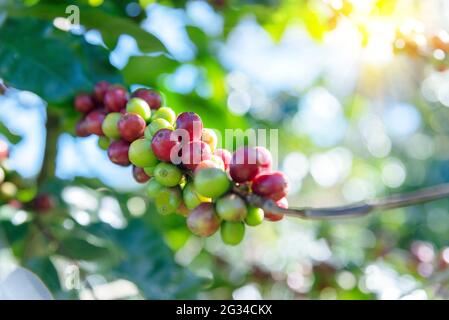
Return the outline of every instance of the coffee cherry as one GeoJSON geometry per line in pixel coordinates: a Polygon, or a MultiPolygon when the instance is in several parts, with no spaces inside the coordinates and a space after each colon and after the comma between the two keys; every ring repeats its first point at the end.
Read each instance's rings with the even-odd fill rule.
{"type": "Polygon", "coordinates": [[[220,221],[215,211],[213,203],[202,203],[193,209],[187,218],[187,225],[190,231],[196,235],[203,237],[208,237],[215,233],[220,227],[220,221]]]}
{"type": "MultiPolygon", "coordinates": [[[[278,214],[270,212],[266,212],[265,210],[264,215],[265,220],[271,221],[273,222],[281,220],[285,217],[284,216],[283,214],[278,214]]],[[[288,207],[288,202],[286,198],[283,198],[275,202],[278,207],[287,209],[288,207]]]]}
{"type": "Polygon", "coordinates": [[[174,165],[169,163],[161,162],[155,168],[154,172],[154,176],[159,183],[164,186],[170,187],[174,187],[180,183],[182,177],[182,173],[180,169],[174,165]]]}
{"type": "Polygon", "coordinates": [[[102,124],[105,118],[105,114],[103,112],[96,110],[94,110],[87,114],[87,115],[84,121],[85,121],[85,125],[86,131],[90,133],[91,134],[99,135],[99,136],[103,135],[102,126],[102,124]]]}
{"type": "Polygon", "coordinates": [[[118,112],[122,109],[125,108],[128,100],[128,93],[126,89],[120,86],[110,86],[107,90],[104,96],[104,104],[106,108],[109,112],[118,112]]]}
{"type": "Polygon", "coordinates": [[[106,93],[106,92],[110,86],[111,85],[107,82],[105,81],[101,81],[97,83],[94,88],[94,96],[97,101],[101,103],[105,102],[104,101],[104,97],[106,93]]]}
{"type": "Polygon", "coordinates": [[[167,121],[171,124],[173,125],[175,123],[176,119],[176,114],[174,110],[168,107],[163,107],[161,108],[155,112],[152,118],[154,120],[159,119],[163,119],[167,121]]]}
{"type": "Polygon", "coordinates": [[[45,213],[50,211],[55,208],[56,204],[56,199],[55,201],[54,197],[49,194],[39,194],[33,199],[32,204],[33,208],[38,212],[41,213],[45,213]]]}
{"type": "Polygon", "coordinates": [[[212,152],[214,152],[217,146],[218,140],[218,138],[214,130],[206,128],[203,128],[202,133],[201,140],[207,144],[208,144],[212,152]]]}
{"type": "Polygon", "coordinates": [[[182,147],[182,152],[181,161],[184,166],[189,169],[194,170],[201,161],[210,159],[212,154],[210,148],[207,144],[202,141],[192,141],[182,147]]]}
{"type": "Polygon", "coordinates": [[[171,139],[171,135],[174,131],[167,129],[162,129],[158,131],[153,137],[151,146],[157,158],[162,161],[169,162],[171,161],[171,155],[172,149],[178,146],[178,142],[171,139]]]}
{"type": "Polygon", "coordinates": [[[260,169],[257,163],[257,151],[255,148],[247,147],[243,147],[235,151],[232,157],[230,165],[230,175],[235,182],[239,183],[243,183],[251,180],[259,173],[260,169]]]}
{"type": "Polygon", "coordinates": [[[151,177],[155,176],[154,175],[154,173],[156,166],[151,166],[153,167],[144,167],[143,169],[146,174],[151,177]]]}
{"type": "Polygon", "coordinates": [[[252,191],[257,194],[263,197],[267,197],[276,201],[281,199],[287,195],[288,189],[288,182],[286,177],[283,173],[279,172],[275,172],[271,173],[266,173],[258,175],[252,182],[252,191]]]}
{"type": "Polygon", "coordinates": [[[189,135],[189,141],[196,141],[200,140],[202,135],[203,125],[201,118],[196,113],[192,112],[184,112],[179,114],[176,120],[176,129],[183,129],[187,131],[189,135]]]}
{"type": "Polygon", "coordinates": [[[272,157],[270,151],[263,147],[259,146],[258,146],[256,147],[255,147],[257,154],[257,163],[260,169],[260,172],[269,172],[271,171],[272,163],[272,157]]]}
{"type": "Polygon", "coordinates": [[[93,99],[90,95],[86,94],[80,94],[75,97],[75,103],[74,101],[75,108],[78,112],[85,113],[87,113],[91,111],[95,108],[95,103],[93,99]]]}
{"type": "Polygon", "coordinates": [[[0,161],[2,161],[8,158],[9,154],[9,147],[7,143],[5,141],[1,140],[0,141],[0,161]]]}
{"type": "Polygon", "coordinates": [[[174,130],[173,126],[166,120],[161,118],[159,118],[152,121],[151,122],[146,128],[144,132],[145,137],[149,139],[153,139],[152,138],[156,132],[162,129],[165,129],[174,130]]]}
{"type": "Polygon", "coordinates": [[[224,194],[229,190],[231,184],[227,176],[226,172],[219,169],[213,168],[208,168],[200,170],[196,174],[194,180],[194,185],[197,192],[201,195],[205,197],[212,198],[218,198],[224,194]]]}
{"type": "Polygon", "coordinates": [[[150,199],[155,199],[160,191],[164,188],[159,182],[157,182],[155,178],[151,178],[148,183],[146,189],[147,194],[150,199]]]}
{"type": "Polygon", "coordinates": [[[134,166],[133,165],[132,171],[134,179],[139,183],[143,183],[147,182],[150,178],[144,171],[144,169],[134,166]]]}
{"type": "Polygon", "coordinates": [[[249,206],[251,207],[248,207],[247,215],[245,219],[245,223],[250,226],[255,226],[259,225],[263,222],[264,218],[264,212],[262,209],[255,207],[249,206]]]}
{"type": "Polygon", "coordinates": [[[8,201],[14,198],[17,194],[18,190],[17,186],[13,183],[8,181],[4,182],[0,185],[0,200],[7,201],[8,201]]]}
{"type": "Polygon", "coordinates": [[[90,133],[87,129],[86,123],[85,119],[82,119],[76,124],[75,131],[76,136],[81,137],[86,137],[90,135],[90,133]]]}
{"type": "Polygon", "coordinates": [[[111,142],[111,141],[108,137],[102,136],[100,136],[98,140],[98,146],[103,150],[107,150],[111,142]]]}
{"type": "Polygon", "coordinates": [[[228,170],[232,158],[232,154],[227,150],[223,149],[216,149],[214,153],[214,155],[215,155],[221,158],[224,164],[224,166],[225,170],[228,170]]]}
{"type": "Polygon", "coordinates": [[[108,156],[111,161],[116,164],[122,166],[128,166],[130,163],[128,156],[128,152],[130,146],[128,142],[121,140],[117,140],[119,141],[113,141],[110,145],[108,149],[108,156]]]}
{"type": "Polygon", "coordinates": [[[152,167],[157,165],[158,161],[151,147],[151,141],[147,139],[138,139],[131,143],[128,154],[129,159],[132,164],[138,167],[144,168],[147,167],[152,167]]]}
{"type": "Polygon", "coordinates": [[[132,93],[132,97],[136,97],[141,99],[145,101],[149,106],[152,109],[159,109],[162,103],[162,100],[160,94],[153,90],[146,89],[142,88],[141,88],[132,93]]]}
{"type": "Polygon", "coordinates": [[[103,133],[105,136],[115,140],[120,138],[120,133],[118,129],[118,123],[122,115],[122,114],[117,112],[114,112],[107,114],[102,124],[102,129],[103,133]]]}
{"type": "Polygon", "coordinates": [[[143,136],[146,124],[143,118],[139,115],[130,113],[125,113],[127,114],[122,115],[118,123],[118,130],[122,138],[126,141],[131,142],[143,136]]]}
{"type": "Polygon", "coordinates": [[[147,123],[151,118],[151,110],[149,106],[146,102],[146,101],[139,98],[131,98],[126,105],[126,111],[129,113],[134,113],[140,115],[147,123]]]}
{"type": "Polygon", "coordinates": [[[245,227],[244,223],[240,222],[230,222],[224,221],[223,223],[222,221],[220,232],[222,241],[226,244],[230,245],[234,245],[233,246],[238,244],[243,240],[245,232],[245,227]]]}
{"type": "Polygon", "coordinates": [[[238,195],[234,194],[230,194],[218,199],[216,203],[216,210],[220,218],[226,221],[242,221],[247,216],[247,212],[246,203],[238,195]]]}
{"type": "Polygon", "coordinates": [[[224,170],[224,166],[210,159],[211,160],[204,160],[199,163],[196,167],[194,171],[194,175],[195,174],[201,170],[207,168],[215,168],[219,169],[224,170]]]}
{"type": "Polygon", "coordinates": [[[1,166],[0,168],[0,184],[4,182],[5,181],[5,177],[6,175],[4,170],[1,166]]]}
{"type": "Polygon", "coordinates": [[[193,182],[188,182],[185,186],[183,190],[183,199],[185,204],[187,208],[191,210],[198,206],[200,203],[207,202],[211,202],[211,199],[202,196],[195,190],[193,182]]]}
{"type": "Polygon", "coordinates": [[[182,192],[179,186],[170,188],[163,187],[157,194],[155,201],[156,208],[159,213],[163,215],[174,213],[177,211],[182,201],[182,192]]]}

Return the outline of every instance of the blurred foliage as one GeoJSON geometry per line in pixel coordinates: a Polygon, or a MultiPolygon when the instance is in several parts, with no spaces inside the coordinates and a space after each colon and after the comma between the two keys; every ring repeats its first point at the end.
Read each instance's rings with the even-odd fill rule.
{"type": "MultiPolygon", "coordinates": [[[[320,1],[316,0],[274,1],[208,0],[208,5],[223,21],[223,31],[210,35],[190,20],[182,27],[195,52],[187,61],[177,58],[156,35],[146,29],[143,24],[154,1],[111,1],[0,0],[0,76],[9,87],[34,92],[47,103],[47,112],[63,117],[64,130],[73,132],[74,115],[71,101],[76,93],[89,90],[100,79],[132,86],[154,87],[162,92],[167,103],[177,111],[189,110],[199,113],[207,125],[223,132],[228,128],[279,128],[281,166],[287,170],[286,158],[299,165],[304,158],[321,165],[296,180],[290,199],[292,206],[314,205],[319,206],[362,200],[371,196],[411,190],[449,180],[449,132],[447,128],[449,109],[439,101],[429,102],[418,95],[420,83],[407,83],[416,78],[423,80],[426,67],[414,61],[403,61],[401,70],[388,65],[388,74],[404,73],[404,79],[389,77],[366,68],[373,82],[359,83],[352,93],[338,99],[343,107],[345,133],[337,146],[319,144],[309,132],[297,132],[308,123],[298,122],[298,114],[302,116],[311,93],[321,93],[342,79],[331,83],[321,74],[305,88],[280,90],[275,93],[259,92],[256,83],[244,87],[256,97],[268,97],[269,112],[262,117],[256,111],[238,115],[228,111],[228,98],[234,89],[228,83],[231,72],[219,57],[219,49],[242,22],[251,17],[270,35],[274,44],[279,44],[290,27],[301,28],[318,45],[326,41],[326,35],[337,29],[339,22],[351,18],[353,10],[349,1],[320,1]],[[421,119],[421,125],[413,137],[395,140],[388,137],[381,122],[383,101],[394,98],[414,104],[421,119]],[[113,66],[111,57],[122,35],[131,36],[138,48],[122,66],[113,66]],[[169,82],[185,66],[196,69],[198,76],[193,87],[185,92],[176,89],[169,82]],[[67,18],[66,7],[73,4],[80,8],[81,27],[68,32],[59,18],[67,18]],[[335,173],[326,170],[336,164],[344,173],[328,185],[329,176],[335,173]],[[399,185],[385,177],[405,170],[407,175],[399,185]],[[99,32],[101,43],[91,42],[86,35],[90,31],[99,32]],[[384,89],[386,98],[381,102],[375,94],[378,88],[384,89]],[[388,152],[379,151],[380,139],[390,145],[388,152]],[[385,85],[397,82],[402,95],[395,96],[397,87],[385,85]],[[350,197],[361,192],[363,197],[350,197]],[[350,169],[343,167],[349,160],[350,169]]],[[[42,215],[29,208],[17,208],[5,203],[0,210],[0,260],[6,258],[35,272],[56,297],[64,299],[91,298],[91,287],[100,288],[123,279],[134,288],[129,292],[112,291],[108,297],[162,299],[256,297],[283,299],[363,299],[404,297],[413,292],[432,298],[448,298],[447,277],[439,277],[449,263],[448,235],[448,200],[348,221],[316,222],[286,220],[275,226],[266,222],[258,231],[250,230],[244,243],[236,248],[225,248],[217,237],[205,240],[190,236],[181,217],[159,217],[142,190],[122,192],[110,188],[100,180],[77,176],[74,180],[48,179],[41,185],[29,188],[32,195],[38,190],[48,192],[56,197],[58,205],[51,213],[42,215]]],[[[372,10],[374,16],[392,15],[400,1],[377,0],[372,10]]],[[[185,13],[191,1],[161,0],[159,5],[185,13]]],[[[20,137],[5,124],[0,124],[0,134],[12,144],[20,143],[20,137]]],[[[368,37],[362,19],[355,19],[355,24],[362,35],[358,40],[365,46],[368,37]]],[[[334,110],[322,109],[323,114],[334,110]]]]}

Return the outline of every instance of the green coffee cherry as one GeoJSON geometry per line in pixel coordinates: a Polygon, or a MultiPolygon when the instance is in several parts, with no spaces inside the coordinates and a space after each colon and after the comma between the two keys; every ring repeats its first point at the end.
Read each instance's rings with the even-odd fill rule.
{"type": "Polygon", "coordinates": [[[151,147],[151,140],[145,139],[138,139],[131,143],[128,154],[130,162],[136,166],[142,168],[155,166],[158,162],[158,160],[154,154],[151,147]]]}
{"type": "Polygon", "coordinates": [[[121,117],[121,113],[117,112],[114,112],[107,114],[102,124],[102,129],[103,133],[105,136],[115,140],[120,138],[120,134],[118,130],[118,123],[121,117]]]}
{"type": "Polygon", "coordinates": [[[203,128],[202,133],[201,140],[209,145],[210,148],[212,152],[214,152],[217,146],[218,140],[218,138],[214,130],[212,129],[207,128],[203,128]]]}
{"type": "Polygon", "coordinates": [[[201,203],[206,202],[211,202],[211,199],[202,196],[195,190],[193,182],[188,182],[185,186],[183,190],[183,199],[185,204],[187,208],[191,210],[193,209],[201,203]]]}
{"type": "Polygon", "coordinates": [[[161,108],[157,110],[154,114],[152,118],[153,121],[157,119],[164,119],[170,123],[170,124],[174,124],[176,120],[176,114],[173,109],[172,109],[168,107],[161,107],[161,108]]]}
{"type": "Polygon", "coordinates": [[[107,150],[111,142],[109,138],[105,136],[100,136],[98,140],[98,146],[103,150],[107,150]]]}
{"type": "Polygon", "coordinates": [[[128,101],[128,102],[126,106],[126,111],[129,113],[134,113],[140,115],[147,123],[151,118],[151,110],[148,104],[145,100],[138,98],[133,98],[128,101]]]}
{"type": "Polygon", "coordinates": [[[159,184],[155,178],[151,178],[148,182],[146,189],[147,194],[150,199],[155,199],[157,196],[160,190],[161,190],[164,188],[160,183],[159,184]]]}
{"type": "Polygon", "coordinates": [[[216,168],[205,168],[198,171],[195,175],[194,182],[195,190],[201,195],[205,197],[212,198],[217,198],[221,196],[226,193],[229,189],[231,184],[227,176],[226,172],[220,169],[216,168]]]}
{"type": "Polygon", "coordinates": [[[262,209],[255,207],[250,206],[247,210],[247,215],[245,219],[245,223],[250,226],[255,226],[259,225],[263,222],[264,218],[264,212],[262,209]]]}
{"type": "Polygon", "coordinates": [[[224,221],[223,223],[222,221],[220,232],[222,240],[225,244],[232,245],[237,245],[243,240],[245,232],[245,227],[244,223],[240,222],[230,222],[224,221]]]}
{"type": "Polygon", "coordinates": [[[155,133],[161,129],[167,129],[174,130],[173,126],[166,120],[162,118],[159,118],[152,121],[151,122],[146,128],[144,134],[147,139],[152,139],[155,133]]]}
{"type": "Polygon", "coordinates": [[[169,188],[163,187],[157,194],[155,201],[156,208],[159,213],[163,215],[171,214],[172,213],[176,213],[182,202],[182,193],[180,187],[175,187],[169,188]]]}
{"type": "Polygon", "coordinates": [[[159,183],[164,186],[171,187],[173,187],[179,184],[182,178],[182,172],[179,168],[174,165],[169,163],[161,162],[155,168],[154,172],[154,176],[159,183]]]}
{"type": "Polygon", "coordinates": [[[154,167],[145,167],[143,168],[145,173],[146,174],[151,177],[155,176],[154,175],[154,171],[156,167],[157,166],[152,166],[154,167]]]}
{"type": "Polygon", "coordinates": [[[242,221],[247,215],[247,209],[246,204],[242,198],[235,194],[229,194],[217,200],[216,205],[216,210],[220,218],[226,221],[231,221],[235,222],[238,221],[242,221]]]}

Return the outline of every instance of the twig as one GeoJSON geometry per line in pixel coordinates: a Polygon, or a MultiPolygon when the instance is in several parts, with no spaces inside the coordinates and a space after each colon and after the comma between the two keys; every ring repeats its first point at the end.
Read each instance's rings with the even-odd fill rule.
{"type": "Polygon", "coordinates": [[[7,91],[7,87],[4,83],[0,82],[0,95],[2,95],[7,91]]]}
{"type": "Polygon", "coordinates": [[[57,144],[60,133],[61,133],[60,120],[57,114],[51,113],[47,106],[46,132],[44,156],[41,169],[39,174],[37,178],[37,183],[40,187],[45,181],[54,177],[56,165],[57,148],[57,144]]]}
{"type": "Polygon", "coordinates": [[[261,208],[265,211],[276,214],[280,214],[307,219],[323,220],[328,219],[354,217],[364,216],[375,210],[386,210],[405,207],[428,202],[444,198],[449,197],[449,184],[442,184],[431,187],[422,189],[408,193],[395,195],[388,197],[342,206],[325,208],[292,208],[286,209],[278,207],[274,201],[260,197],[254,194],[250,194],[237,188],[233,188],[235,192],[246,198],[247,202],[253,206],[261,208]]]}

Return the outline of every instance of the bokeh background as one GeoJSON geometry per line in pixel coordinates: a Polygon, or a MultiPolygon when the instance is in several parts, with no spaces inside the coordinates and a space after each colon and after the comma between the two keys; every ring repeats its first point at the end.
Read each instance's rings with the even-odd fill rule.
{"type": "Polygon", "coordinates": [[[0,210],[0,279],[20,264],[35,273],[58,299],[157,299],[180,298],[220,299],[444,299],[449,297],[449,223],[448,200],[372,214],[366,217],[322,222],[286,218],[278,223],[265,222],[258,228],[248,228],[244,241],[236,247],[226,247],[217,235],[203,240],[188,233],[183,217],[158,215],[142,187],[133,181],[130,168],[119,168],[108,161],[106,153],[97,146],[97,137],[75,138],[73,126],[77,118],[70,101],[77,92],[91,89],[95,80],[106,78],[132,87],[151,86],[163,92],[166,103],[177,111],[196,111],[207,126],[223,131],[228,128],[271,128],[279,130],[279,169],[289,176],[292,188],[288,198],[291,207],[342,205],[449,181],[449,72],[445,71],[449,49],[444,46],[449,37],[449,2],[442,0],[363,0],[161,1],[0,1],[0,77],[12,88],[0,97],[1,135],[12,146],[8,166],[19,173],[35,193],[48,192],[58,198],[56,212],[38,219],[57,239],[48,239],[36,225],[34,212],[3,205],[0,210]],[[51,116],[61,119],[56,141],[56,153],[44,148],[49,134],[46,119],[51,116]],[[36,177],[41,177],[45,149],[54,155],[55,173],[36,184],[36,177]],[[64,9],[71,3],[80,7],[80,26],[70,26],[64,9]],[[32,69],[35,61],[42,62],[61,74],[32,69]],[[12,43],[18,52],[10,52],[12,43]]]}

